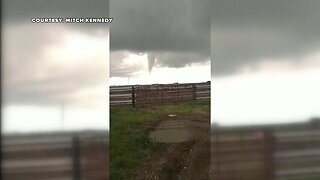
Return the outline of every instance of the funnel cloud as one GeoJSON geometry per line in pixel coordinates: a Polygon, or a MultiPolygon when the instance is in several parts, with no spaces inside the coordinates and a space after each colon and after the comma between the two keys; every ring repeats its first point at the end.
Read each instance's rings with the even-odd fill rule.
{"type": "Polygon", "coordinates": [[[150,74],[151,72],[153,67],[156,60],[156,59],[155,55],[151,54],[148,54],[148,69],[150,74]]]}

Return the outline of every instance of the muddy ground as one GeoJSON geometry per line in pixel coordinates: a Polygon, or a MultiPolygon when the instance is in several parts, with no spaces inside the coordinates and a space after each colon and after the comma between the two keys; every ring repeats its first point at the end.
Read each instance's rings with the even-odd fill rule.
{"type": "MultiPolygon", "coordinates": [[[[157,126],[153,127],[153,130],[161,129],[166,130],[165,124],[160,124],[165,121],[168,122],[173,119],[175,121],[179,121],[178,127],[168,126],[168,129],[178,129],[187,130],[189,134],[188,138],[181,141],[166,143],[167,147],[164,151],[155,153],[151,155],[150,160],[142,165],[133,176],[133,179],[159,179],[168,180],[172,179],[195,180],[193,179],[202,180],[210,179],[209,173],[210,157],[210,113],[205,111],[200,108],[193,108],[191,112],[188,116],[183,116],[167,117],[159,121],[157,126]]],[[[167,138],[172,138],[169,133],[167,138]]]]}

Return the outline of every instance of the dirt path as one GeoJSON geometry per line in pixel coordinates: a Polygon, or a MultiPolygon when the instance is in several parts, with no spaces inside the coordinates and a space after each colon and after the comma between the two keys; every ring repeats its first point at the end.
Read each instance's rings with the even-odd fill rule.
{"type": "Polygon", "coordinates": [[[202,110],[198,108],[194,108],[189,116],[185,117],[177,117],[179,120],[184,121],[187,126],[183,128],[185,128],[194,130],[192,136],[194,137],[184,142],[174,143],[167,143],[167,149],[160,153],[153,154],[149,161],[139,168],[138,172],[134,175],[133,179],[154,179],[166,180],[175,179],[190,180],[195,179],[204,180],[209,179],[210,149],[210,117],[209,113],[202,110]]]}

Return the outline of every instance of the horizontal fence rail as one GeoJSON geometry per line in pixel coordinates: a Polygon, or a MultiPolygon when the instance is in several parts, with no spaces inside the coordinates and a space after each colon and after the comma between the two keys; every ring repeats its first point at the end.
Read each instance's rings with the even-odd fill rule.
{"type": "Polygon", "coordinates": [[[103,179],[107,180],[109,175],[108,164],[109,164],[108,151],[108,133],[105,131],[101,132],[88,132],[66,133],[59,133],[23,135],[4,135],[2,142],[2,179],[7,180],[74,180],[84,180],[103,179]]]}
{"type": "Polygon", "coordinates": [[[161,105],[164,104],[176,104],[182,102],[204,99],[210,99],[210,81],[204,83],[172,84],[162,84],[144,85],[122,86],[110,86],[110,106],[117,105],[130,105],[140,107],[161,105]]]}
{"type": "Polygon", "coordinates": [[[244,179],[248,180],[252,179],[271,180],[298,180],[296,179],[313,180],[320,179],[320,125],[310,125],[302,125],[298,128],[291,128],[289,124],[284,128],[278,128],[277,126],[265,128],[249,128],[245,130],[235,128],[227,130],[221,127],[213,128],[211,139],[211,155],[212,179],[218,180],[237,179],[244,179]]]}

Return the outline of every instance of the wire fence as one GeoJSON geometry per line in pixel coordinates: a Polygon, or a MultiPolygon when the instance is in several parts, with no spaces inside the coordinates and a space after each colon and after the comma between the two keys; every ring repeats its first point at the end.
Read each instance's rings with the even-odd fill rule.
{"type": "Polygon", "coordinates": [[[210,81],[203,83],[197,83],[177,84],[179,83],[171,84],[161,84],[145,85],[123,86],[110,86],[110,106],[117,105],[130,105],[139,107],[154,106],[165,104],[178,104],[178,103],[190,101],[202,99],[210,99],[210,81]]]}
{"type": "Polygon", "coordinates": [[[320,179],[320,128],[319,124],[316,125],[312,124],[302,124],[292,127],[291,125],[267,127],[241,129],[233,128],[214,128],[211,138],[211,155],[212,179],[219,180],[257,180],[296,180],[300,179],[307,180],[313,180],[320,179]]]}
{"type": "Polygon", "coordinates": [[[98,132],[91,131],[89,132],[65,133],[47,133],[7,135],[4,136],[2,142],[2,178],[5,180],[69,180],[84,180],[103,179],[107,180],[109,175],[108,138],[108,134],[106,131],[98,132]]]}

